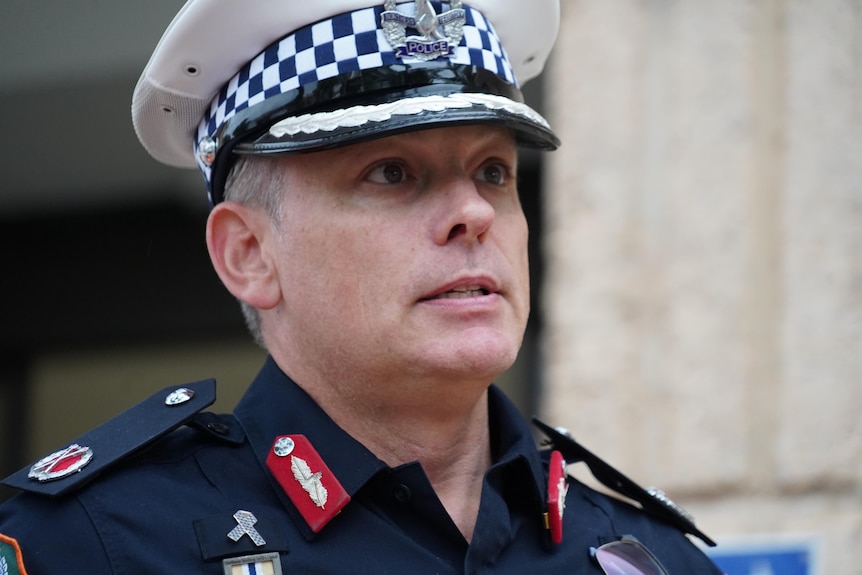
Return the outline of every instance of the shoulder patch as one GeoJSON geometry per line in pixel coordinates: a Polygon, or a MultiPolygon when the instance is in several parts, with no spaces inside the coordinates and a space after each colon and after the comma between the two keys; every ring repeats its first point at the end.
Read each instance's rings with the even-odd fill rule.
{"type": "Polygon", "coordinates": [[[15,539],[0,534],[0,575],[27,575],[26,570],[24,567],[23,558],[19,545],[15,539]]]}
{"type": "Polygon", "coordinates": [[[554,447],[561,452],[567,463],[584,462],[597,480],[610,489],[625,496],[639,504],[644,511],[677,527],[685,533],[696,536],[709,546],[715,546],[716,543],[696,527],[691,516],[667,498],[664,493],[657,490],[646,490],[578,443],[567,433],[553,428],[535,418],[533,422],[550,440],[554,447]]]}
{"type": "Polygon", "coordinates": [[[5,485],[48,496],[60,496],[87,483],[110,466],[168,433],[189,420],[200,411],[213,403],[216,397],[216,386],[214,378],[180,386],[168,387],[67,444],[59,450],[41,459],[32,466],[24,468],[2,481],[5,485]]]}

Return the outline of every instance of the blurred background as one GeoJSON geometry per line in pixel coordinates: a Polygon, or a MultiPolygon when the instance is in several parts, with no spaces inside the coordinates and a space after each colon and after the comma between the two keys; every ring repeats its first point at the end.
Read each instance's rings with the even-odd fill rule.
{"type": "Polygon", "coordinates": [[[727,572],[757,575],[808,573],[862,574],[858,559],[862,530],[862,6],[859,0],[562,0],[564,24],[545,81],[547,110],[565,145],[546,165],[545,230],[543,412],[639,481],[658,485],[695,514],[701,527],[740,558],[727,572]]]}
{"type": "MultiPolygon", "coordinates": [[[[545,74],[526,88],[528,101],[543,111],[564,141],[558,153],[524,156],[522,196],[532,229],[534,308],[524,353],[502,382],[526,413],[568,428],[580,441],[641,484],[659,486],[696,516],[700,528],[719,542],[716,558],[729,575],[862,574],[857,556],[862,530],[862,0],[563,0],[559,41],[545,74]]],[[[208,208],[199,174],[161,166],[146,155],[133,134],[129,112],[132,89],[155,44],[182,1],[158,0],[137,3],[97,0],[24,2],[3,0],[0,16],[0,163],[0,245],[4,246],[0,336],[0,473],[15,471],[166,386],[214,376],[220,381],[216,411],[229,411],[264,359],[247,336],[236,304],[220,285],[207,258],[203,232],[208,208]]],[[[591,482],[577,464],[569,470],[591,482]]]]}

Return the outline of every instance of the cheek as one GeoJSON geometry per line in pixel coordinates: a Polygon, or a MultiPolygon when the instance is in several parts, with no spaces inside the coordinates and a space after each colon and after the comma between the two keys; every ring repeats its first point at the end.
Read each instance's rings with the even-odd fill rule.
{"type": "Polygon", "coordinates": [[[523,214],[513,214],[511,225],[506,226],[501,240],[503,244],[502,249],[511,268],[517,285],[517,294],[515,298],[525,314],[529,313],[530,301],[530,277],[528,247],[528,227],[523,214]]]}
{"type": "Polygon", "coordinates": [[[528,242],[529,236],[528,227],[525,216],[519,210],[500,218],[502,224],[499,229],[504,253],[515,271],[527,281],[529,274],[528,242]]]}
{"type": "Polygon", "coordinates": [[[386,297],[386,287],[394,283],[396,272],[410,259],[404,256],[403,242],[396,242],[391,225],[364,217],[360,225],[352,218],[340,217],[336,214],[331,214],[313,228],[302,228],[288,240],[291,244],[287,258],[286,273],[299,276],[288,278],[288,282],[307,294],[312,294],[323,304],[340,313],[355,313],[356,303],[369,304],[376,298],[386,297]]]}
{"type": "Polygon", "coordinates": [[[393,221],[379,221],[369,220],[360,225],[348,227],[337,231],[331,249],[333,260],[340,262],[342,273],[340,279],[364,301],[369,300],[390,299],[400,292],[399,283],[409,272],[415,250],[409,234],[416,230],[405,229],[399,230],[393,221]]]}

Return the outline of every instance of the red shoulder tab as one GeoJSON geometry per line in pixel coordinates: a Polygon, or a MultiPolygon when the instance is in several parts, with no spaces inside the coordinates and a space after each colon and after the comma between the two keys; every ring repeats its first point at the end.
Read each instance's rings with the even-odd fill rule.
{"type": "Polygon", "coordinates": [[[350,500],[350,496],[304,435],[290,435],[276,438],[266,462],[270,471],[301,514],[313,532],[318,533],[350,500]]]}
{"type": "Polygon", "coordinates": [[[566,463],[560,452],[555,450],[551,454],[549,466],[548,491],[548,525],[550,532],[552,542],[558,544],[562,542],[563,518],[565,506],[565,500],[568,488],[566,476],[566,463]]]}

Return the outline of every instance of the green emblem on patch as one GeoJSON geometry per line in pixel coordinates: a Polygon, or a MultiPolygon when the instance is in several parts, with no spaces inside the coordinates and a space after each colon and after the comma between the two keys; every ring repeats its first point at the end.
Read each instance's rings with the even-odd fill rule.
{"type": "Polygon", "coordinates": [[[13,539],[0,534],[0,575],[26,575],[23,565],[23,561],[17,541],[13,539]]]}

